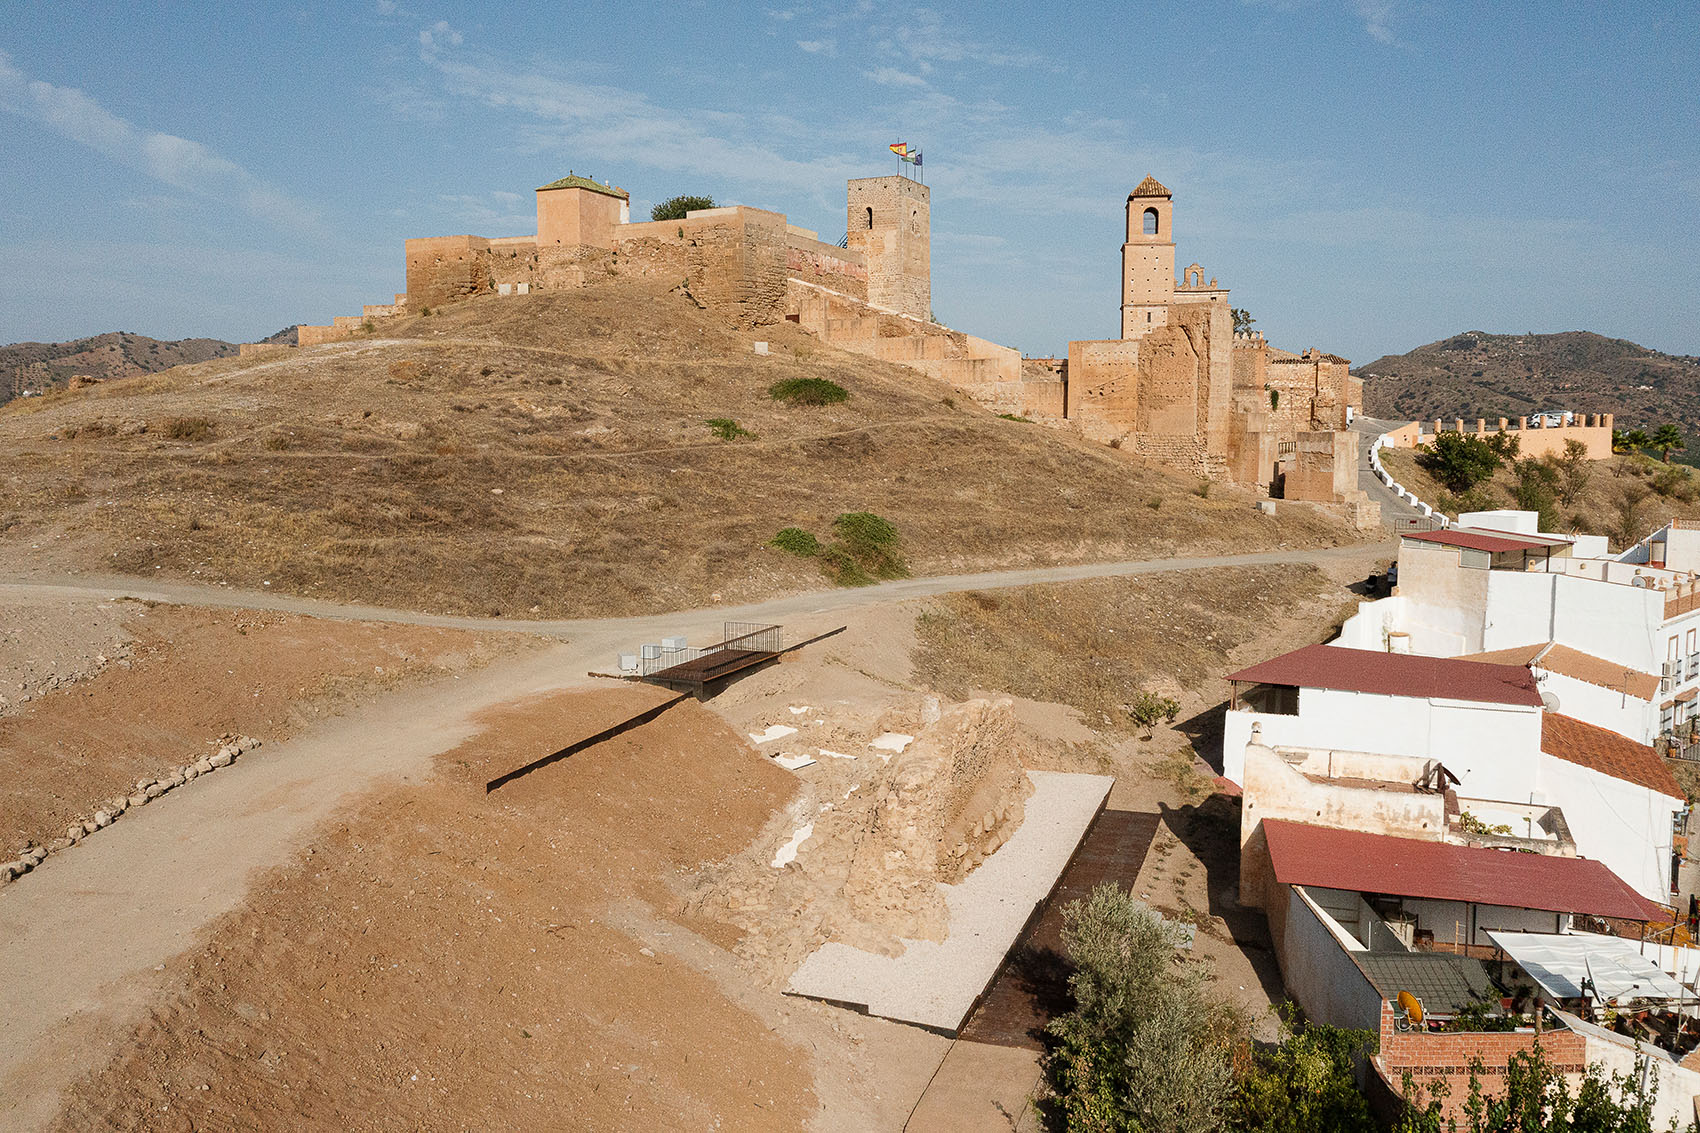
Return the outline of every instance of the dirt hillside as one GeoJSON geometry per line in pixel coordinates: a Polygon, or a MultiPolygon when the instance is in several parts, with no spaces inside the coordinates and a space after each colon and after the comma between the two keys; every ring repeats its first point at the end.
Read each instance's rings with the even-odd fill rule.
{"type": "Polygon", "coordinates": [[[511,768],[664,697],[652,689],[558,695],[490,715],[484,734],[442,758],[446,773],[427,785],[362,806],[260,885],[246,908],[222,921],[205,947],[187,952],[173,974],[179,987],[105,1069],[75,1089],[55,1129],[690,1129],[795,1130],[816,1110],[807,1050],[790,1046],[681,959],[645,946],[610,922],[622,900],[673,911],[670,877],[741,848],[794,789],[790,775],[759,757],[708,710],[687,701],[649,725],[485,795],[481,781],[490,767],[511,768]]]}
{"type": "Polygon", "coordinates": [[[13,404],[0,412],[0,442],[13,456],[0,483],[0,564],[20,570],[120,571],[464,613],[616,614],[756,599],[823,585],[819,564],[767,546],[780,528],[801,527],[828,541],[839,513],[870,511],[895,523],[910,570],[924,575],[1029,564],[1338,543],[1354,538],[1335,522],[1297,511],[1278,519],[1255,515],[1248,497],[1218,487],[1202,498],[1197,480],[1035,424],[1002,420],[910,370],[835,351],[790,324],[741,333],[680,295],[617,282],[579,292],[475,300],[383,327],[382,336],[309,349],[278,360],[227,359],[13,404]],[[823,377],[849,390],[849,401],[821,407],[787,407],[768,395],[775,381],[823,377]],[[744,434],[723,441],[706,421],[733,421],[744,434]],[[771,342],[771,355],[753,353],[755,339],[771,342]]]}

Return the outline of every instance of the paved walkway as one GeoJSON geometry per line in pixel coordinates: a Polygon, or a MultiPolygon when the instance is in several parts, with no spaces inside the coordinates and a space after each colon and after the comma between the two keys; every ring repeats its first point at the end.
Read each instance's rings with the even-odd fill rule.
{"type": "Polygon", "coordinates": [[[78,578],[40,579],[0,584],[0,600],[132,597],[176,603],[275,610],[318,616],[488,630],[521,630],[571,638],[544,650],[497,663],[484,670],[394,694],[357,713],[325,721],[286,743],[270,744],[193,788],[171,793],[0,891],[0,1129],[32,1128],[50,1121],[63,1087],[107,1058],[112,1040],[144,1012],[158,993],[156,970],[196,941],[209,922],[240,905],[256,872],[286,861],[322,820],[373,787],[427,777],[434,758],[475,732],[477,715],[496,706],[587,682],[586,671],[607,668],[618,651],[669,633],[706,641],[726,619],[784,622],[789,632],[804,634],[832,627],[846,612],[959,591],[1082,579],[1265,565],[1374,560],[1386,554],[1384,544],[1341,548],[1093,564],[906,580],[860,589],[809,593],[758,604],[619,619],[532,622],[441,616],[155,580],[78,578]]]}
{"type": "Polygon", "coordinates": [[[1352,422],[1351,429],[1360,435],[1358,466],[1359,487],[1367,493],[1370,499],[1381,504],[1381,517],[1384,527],[1395,530],[1406,529],[1416,526],[1427,529],[1429,520],[1420,510],[1396,494],[1378,478],[1369,461],[1372,446],[1375,438],[1405,422],[1359,417],[1352,422]]]}

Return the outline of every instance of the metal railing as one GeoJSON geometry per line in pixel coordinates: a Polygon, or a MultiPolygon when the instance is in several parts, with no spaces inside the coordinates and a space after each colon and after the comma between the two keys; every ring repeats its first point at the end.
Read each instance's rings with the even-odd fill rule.
{"type": "Polygon", "coordinates": [[[727,649],[745,650],[755,652],[779,652],[783,647],[782,626],[775,624],[740,622],[724,622],[721,640],[714,644],[702,647],[648,643],[639,648],[637,675],[648,676],[687,662],[727,649]]]}

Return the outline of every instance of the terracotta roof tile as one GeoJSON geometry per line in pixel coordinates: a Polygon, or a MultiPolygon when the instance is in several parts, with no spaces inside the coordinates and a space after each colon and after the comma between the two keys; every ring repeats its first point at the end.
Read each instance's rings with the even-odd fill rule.
{"type": "Polygon", "coordinates": [[[1403,535],[1403,539],[1491,552],[1502,552],[1520,550],[1546,550],[1552,543],[1538,542],[1512,536],[1501,536],[1465,531],[1441,530],[1437,531],[1403,535]]]}
{"type": "Polygon", "coordinates": [[[1548,712],[1543,715],[1541,751],[1555,757],[1609,776],[1649,788],[1674,799],[1682,800],[1686,795],[1654,749],[1608,730],[1559,713],[1548,712]]]}
{"type": "Polygon", "coordinates": [[[1172,197],[1170,191],[1152,176],[1148,174],[1138,185],[1130,195],[1128,199],[1151,197],[1172,197]]]}
{"type": "Polygon", "coordinates": [[[1228,680],[1307,688],[1319,688],[1408,697],[1431,697],[1540,707],[1542,702],[1528,669],[1515,665],[1498,665],[1466,660],[1343,648],[1330,645],[1312,645],[1230,674],[1228,680]]]}
{"type": "Polygon", "coordinates": [[[1458,845],[1321,827],[1267,818],[1262,824],[1274,874],[1279,883],[1385,895],[1459,901],[1633,920],[1667,920],[1669,915],[1634,891],[1600,861],[1458,845]]]}
{"type": "Polygon", "coordinates": [[[1657,696],[1660,683],[1659,676],[1601,658],[1559,643],[1542,642],[1508,649],[1466,655],[1465,659],[1488,663],[1530,665],[1577,680],[1625,693],[1638,699],[1650,702],[1657,696]]]}

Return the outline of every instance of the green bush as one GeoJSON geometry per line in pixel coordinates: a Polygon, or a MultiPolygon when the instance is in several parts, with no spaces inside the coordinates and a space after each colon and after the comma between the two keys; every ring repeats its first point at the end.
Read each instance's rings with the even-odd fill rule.
{"type": "Polygon", "coordinates": [[[1652,476],[1649,484],[1657,494],[1663,497],[1676,499],[1682,502],[1692,502],[1696,496],[1696,489],[1692,478],[1687,470],[1679,466],[1670,466],[1652,476]]]}
{"type": "Polygon", "coordinates": [[[1111,1133],[1200,1133],[1222,1129],[1233,1085],[1229,1043],[1238,1027],[1232,1011],[1204,994],[1205,970],[1173,963],[1181,931],[1112,883],[1096,887],[1085,901],[1073,901],[1064,909],[1063,943],[1075,970],[1068,981],[1075,1009],[1054,1019],[1048,1029],[1057,1041],[1043,1059],[1052,1094],[1046,1106],[1054,1128],[1111,1133]]]}
{"type": "Polygon", "coordinates": [[[651,221],[684,220],[688,212],[716,208],[713,198],[708,196],[680,195],[668,199],[654,206],[651,212],[651,221]]]}
{"type": "Polygon", "coordinates": [[[879,579],[907,578],[908,569],[898,549],[899,537],[896,527],[887,520],[869,512],[842,513],[833,521],[833,529],[838,538],[838,544],[857,564],[863,573],[879,579]]]}
{"type": "Polygon", "coordinates": [[[893,547],[898,541],[898,529],[889,521],[870,512],[841,513],[833,522],[834,531],[854,551],[861,553],[893,547]]]}
{"type": "Polygon", "coordinates": [[[1026,423],[1033,423],[1031,419],[1025,417],[1017,414],[1009,413],[1001,413],[996,416],[1002,419],[1015,422],[1026,423]]]}
{"type": "Polygon", "coordinates": [[[1504,458],[1492,445],[1478,437],[1452,432],[1442,432],[1430,445],[1422,446],[1417,457],[1418,465],[1431,473],[1448,490],[1455,493],[1465,493],[1487,479],[1501,466],[1504,458]]]}
{"type": "Polygon", "coordinates": [[[1181,707],[1176,700],[1143,690],[1135,693],[1133,699],[1126,707],[1134,723],[1149,735],[1159,721],[1173,723],[1181,707]]]}
{"type": "Polygon", "coordinates": [[[731,441],[741,437],[755,437],[753,433],[744,429],[733,419],[721,418],[707,419],[704,423],[720,439],[724,441],[731,441]]]}
{"type": "Polygon", "coordinates": [[[823,568],[836,585],[853,587],[872,585],[876,580],[848,549],[838,543],[823,548],[820,555],[823,568]]]}
{"type": "Polygon", "coordinates": [[[1363,1052],[1375,1045],[1375,1036],[1367,1031],[1344,1030],[1321,1024],[1295,1023],[1289,1010],[1283,1020],[1283,1037],[1278,1045],[1252,1051],[1235,1087],[1231,1120],[1224,1124],[1237,1133],[1375,1133],[1379,1128],[1355,1082],[1354,1069],[1363,1052]]]}
{"type": "Polygon", "coordinates": [[[787,527],[779,531],[770,541],[770,545],[800,557],[814,557],[822,551],[822,545],[813,533],[797,527],[787,527]]]}
{"type": "Polygon", "coordinates": [[[1561,477],[1555,462],[1530,458],[1516,461],[1513,465],[1514,483],[1512,493],[1514,501],[1520,509],[1538,512],[1538,530],[1553,531],[1558,527],[1557,503],[1561,477]]]}
{"type": "Polygon", "coordinates": [[[818,378],[796,378],[783,380],[769,387],[769,395],[775,400],[794,406],[822,406],[848,401],[850,394],[844,388],[829,380],[818,378]]]}

